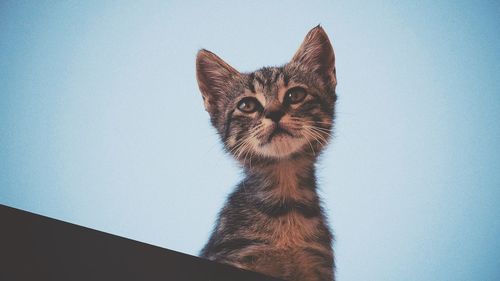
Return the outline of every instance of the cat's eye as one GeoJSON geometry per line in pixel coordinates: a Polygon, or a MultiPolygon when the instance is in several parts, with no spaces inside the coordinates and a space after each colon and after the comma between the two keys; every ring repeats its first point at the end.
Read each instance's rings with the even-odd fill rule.
{"type": "Polygon", "coordinates": [[[260,104],[255,98],[249,97],[245,97],[247,98],[244,98],[238,103],[237,108],[241,111],[245,113],[252,113],[256,111],[260,108],[260,104]]]}
{"type": "Polygon", "coordinates": [[[303,101],[307,95],[307,93],[305,89],[300,87],[295,87],[290,89],[285,93],[284,102],[284,103],[291,104],[295,104],[299,103],[303,101]]]}

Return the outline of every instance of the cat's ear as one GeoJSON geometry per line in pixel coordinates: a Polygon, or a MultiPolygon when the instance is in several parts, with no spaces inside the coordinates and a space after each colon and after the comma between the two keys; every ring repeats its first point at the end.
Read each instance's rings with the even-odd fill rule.
{"type": "Polygon", "coordinates": [[[226,87],[232,79],[236,79],[240,77],[240,73],[216,55],[208,50],[203,49],[198,52],[196,60],[196,74],[199,88],[203,97],[205,108],[209,113],[212,113],[217,103],[222,97],[226,91],[226,87]]]}
{"type": "Polygon", "coordinates": [[[304,67],[310,71],[315,72],[328,79],[336,86],[335,56],[333,48],[327,35],[321,26],[319,25],[309,31],[301,45],[293,57],[292,61],[304,67]]]}

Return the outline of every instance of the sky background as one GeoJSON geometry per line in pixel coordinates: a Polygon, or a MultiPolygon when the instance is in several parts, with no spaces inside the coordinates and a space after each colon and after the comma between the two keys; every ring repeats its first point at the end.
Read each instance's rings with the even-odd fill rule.
{"type": "Polygon", "coordinates": [[[338,97],[335,137],[321,159],[318,171],[319,182],[327,213],[336,236],[337,281],[466,280],[497,281],[500,276],[500,1],[358,1],[347,1],[202,1],[0,1],[0,203],[178,251],[196,255],[207,239],[218,211],[228,194],[242,176],[237,166],[224,152],[204,110],[195,79],[195,54],[201,48],[210,49],[240,71],[252,71],[262,66],[284,64],[291,58],[309,29],[320,23],[331,38],[337,57],[338,97]]]}

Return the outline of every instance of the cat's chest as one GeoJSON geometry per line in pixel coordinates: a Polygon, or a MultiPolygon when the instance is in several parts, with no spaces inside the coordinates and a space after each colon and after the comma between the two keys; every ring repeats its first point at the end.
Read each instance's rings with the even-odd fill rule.
{"type": "Polygon", "coordinates": [[[291,213],[270,219],[266,222],[269,232],[271,241],[274,246],[279,247],[300,246],[305,244],[315,236],[318,228],[319,220],[318,218],[307,218],[300,214],[292,211],[291,213]]]}
{"type": "Polygon", "coordinates": [[[273,188],[262,194],[259,199],[262,200],[262,205],[265,206],[263,210],[266,214],[262,217],[263,221],[261,221],[267,229],[271,239],[276,246],[280,247],[300,245],[311,239],[315,234],[317,227],[320,222],[320,213],[319,206],[314,193],[310,190],[299,186],[295,180],[281,178],[283,180],[273,188]]]}

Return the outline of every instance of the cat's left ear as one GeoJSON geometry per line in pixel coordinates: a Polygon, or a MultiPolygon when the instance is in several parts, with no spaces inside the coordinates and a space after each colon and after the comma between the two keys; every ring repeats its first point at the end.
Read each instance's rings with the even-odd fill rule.
{"type": "Polygon", "coordinates": [[[310,71],[315,72],[329,80],[334,85],[336,85],[335,57],[333,48],[327,35],[321,26],[318,25],[308,32],[303,42],[293,57],[291,62],[294,62],[304,67],[310,71]]]}
{"type": "Polygon", "coordinates": [[[214,113],[217,109],[217,105],[220,100],[223,99],[227,91],[227,85],[236,79],[240,78],[240,73],[216,55],[208,50],[203,49],[198,52],[196,60],[196,74],[199,87],[203,97],[205,108],[210,114],[214,113]]]}

